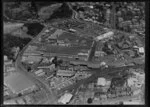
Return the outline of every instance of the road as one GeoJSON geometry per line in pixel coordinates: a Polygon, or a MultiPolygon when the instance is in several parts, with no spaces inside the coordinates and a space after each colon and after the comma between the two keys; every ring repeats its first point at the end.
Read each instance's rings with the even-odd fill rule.
{"type": "Polygon", "coordinates": [[[57,92],[60,93],[61,93],[65,91],[66,90],[68,90],[77,89],[80,85],[85,84],[86,84],[93,81],[98,79],[100,77],[104,77],[108,75],[120,73],[118,72],[122,72],[130,68],[135,68],[133,69],[138,68],[142,68],[143,69],[144,68],[144,64],[140,64],[142,65],[129,66],[121,67],[114,68],[116,67],[112,67],[104,69],[93,69],[88,72],[91,72],[92,73],[92,77],[91,75],[90,77],[83,80],[79,80],[77,83],[64,88],[61,90],[57,92]]]}
{"type": "Polygon", "coordinates": [[[31,43],[39,38],[40,35],[41,37],[41,34],[46,30],[44,29],[48,29],[46,28],[47,27],[43,28],[43,30],[33,39],[22,49],[22,52],[21,50],[17,56],[17,58],[15,64],[16,70],[22,73],[27,76],[27,77],[33,81],[34,81],[35,85],[36,83],[37,85],[38,86],[45,91],[46,95],[47,95],[48,101],[50,104],[53,104],[55,100],[54,93],[50,90],[49,86],[38,78],[33,75],[32,75],[29,73],[27,71],[23,66],[20,61],[21,61],[21,58],[23,54],[26,49],[30,44],[31,43]]]}

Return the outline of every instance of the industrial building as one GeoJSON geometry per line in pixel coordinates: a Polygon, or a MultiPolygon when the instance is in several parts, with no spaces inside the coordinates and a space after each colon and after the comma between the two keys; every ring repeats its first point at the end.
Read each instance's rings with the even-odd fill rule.
{"type": "Polygon", "coordinates": [[[74,71],[64,70],[58,70],[57,72],[57,76],[70,77],[76,74],[75,73],[74,71]]]}
{"type": "Polygon", "coordinates": [[[44,73],[43,69],[40,69],[38,70],[34,73],[38,76],[42,76],[45,75],[45,71],[44,73]]]}

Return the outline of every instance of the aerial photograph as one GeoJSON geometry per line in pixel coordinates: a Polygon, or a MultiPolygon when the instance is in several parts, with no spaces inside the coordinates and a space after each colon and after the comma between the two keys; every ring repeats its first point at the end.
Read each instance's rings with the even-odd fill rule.
{"type": "Polygon", "coordinates": [[[2,2],[3,18],[2,23],[3,21],[3,105],[71,105],[145,105],[145,7],[146,3],[144,2],[97,2],[68,2],[22,1],[16,1],[9,2],[2,2]]]}

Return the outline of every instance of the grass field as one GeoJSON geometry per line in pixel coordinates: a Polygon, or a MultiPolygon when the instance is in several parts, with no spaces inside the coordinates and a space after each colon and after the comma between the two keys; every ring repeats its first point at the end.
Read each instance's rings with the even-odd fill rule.
{"type": "Polygon", "coordinates": [[[32,36],[29,35],[20,28],[25,24],[23,23],[4,23],[3,28],[3,32],[4,36],[6,34],[12,34],[10,35],[22,38],[28,38],[32,39],[32,36]]]}

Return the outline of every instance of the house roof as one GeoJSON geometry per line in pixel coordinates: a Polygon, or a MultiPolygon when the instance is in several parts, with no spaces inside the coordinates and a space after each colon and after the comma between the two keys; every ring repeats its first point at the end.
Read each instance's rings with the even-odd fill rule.
{"type": "Polygon", "coordinates": [[[126,80],[124,78],[120,77],[117,77],[113,78],[111,84],[112,82],[112,86],[113,85],[116,87],[121,87],[125,84],[126,80]]]}

